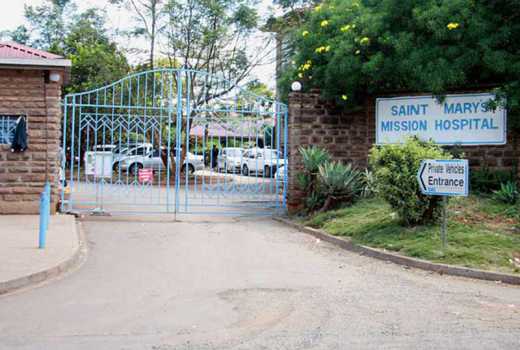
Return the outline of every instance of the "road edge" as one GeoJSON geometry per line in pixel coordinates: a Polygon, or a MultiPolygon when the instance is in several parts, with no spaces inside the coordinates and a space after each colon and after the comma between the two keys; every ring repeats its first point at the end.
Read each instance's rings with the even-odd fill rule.
{"type": "Polygon", "coordinates": [[[42,284],[47,281],[60,277],[82,265],[86,259],[87,253],[87,246],[86,237],[81,223],[76,216],[74,219],[74,223],[78,244],[76,251],[66,260],[53,267],[40,271],[24,276],[6,281],[0,283],[0,296],[2,296],[30,287],[42,284]]]}
{"type": "Polygon", "coordinates": [[[272,219],[297,229],[300,231],[311,235],[322,240],[338,246],[343,249],[380,260],[389,261],[396,264],[428,271],[432,271],[441,274],[483,280],[498,282],[514,285],[520,285],[520,276],[502,273],[469,268],[459,266],[435,263],[428,261],[405,256],[390,252],[353,243],[350,239],[337,237],[329,234],[322,230],[312,228],[298,223],[288,218],[280,217],[275,217],[272,219]]]}

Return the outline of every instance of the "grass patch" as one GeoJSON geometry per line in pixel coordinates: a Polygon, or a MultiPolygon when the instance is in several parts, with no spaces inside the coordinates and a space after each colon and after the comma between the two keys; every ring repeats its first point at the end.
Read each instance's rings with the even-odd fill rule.
{"type": "Polygon", "coordinates": [[[498,203],[489,198],[472,196],[467,198],[458,198],[450,200],[449,210],[450,216],[448,227],[448,247],[444,252],[441,248],[439,225],[408,227],[401,226],[397,216],[386,203],[379,199],[369,199],[363,200],[350,207],[319,214],[306,219],[305,224],[316,228],[320,228],[333,235],[349,237],[356,243],[378,248],[382,248],[409,256],[436,262],[510,273],[520,273],[520,268],[514,264],[514,257],[520,258],[520,217],[519,208],[498,203]]]}

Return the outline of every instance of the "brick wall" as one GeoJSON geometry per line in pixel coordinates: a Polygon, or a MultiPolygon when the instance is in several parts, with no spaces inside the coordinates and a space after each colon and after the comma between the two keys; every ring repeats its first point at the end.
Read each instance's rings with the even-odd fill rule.
{"type": "Polygon", "coordinates": [[[61,110],[60,106],[61,94],[61,83],[45,82],[44,72],[40,70],[22,70],[0,69],[0,114],[26,114],[28,125],[28,149],[21,153],[10,153],[10,145],[0,145],[0,214],[34,214],[39,212],[39,194],[43,189],[47,168],[52,188],[52,207],[54,212],[58,199],[58,190],[59,148],[61,136],[61,110]]]}
{"type": "MultiPolygon", "coordinates": [[[[367,100],[364,107],[357,111],[347,113],[320,99],[319,91],[309,93],[291,93],[289,97],[288,149],[289,155],[289,165],[288,169],[289,177],[288,206],[290,211],[296,211],[301,206],[303,194],[299,191],[296,181],[296,175],[302,168],[302,163],[298,148],[315,145],[327,149],[335,159],[347,163],[351,163],[359,168],[367,167],[369,150],[375,142],[375,99],[371,98],[367,100]]],[[[461,147],[473,168],[486,166],[494,170],[510,170],[514,164],[520,162],[520,135],[514,135],[510,132],[508,136],[508,144],[501,146],[487,146],[461,147]]]]}

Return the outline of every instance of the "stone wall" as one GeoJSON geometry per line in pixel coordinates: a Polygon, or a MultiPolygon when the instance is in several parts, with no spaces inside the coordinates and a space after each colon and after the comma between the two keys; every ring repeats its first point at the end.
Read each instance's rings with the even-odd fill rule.
{"type": "MultiPolygon", "coordinates": [[[[346,163],[350,163],[359,168],[367,168],[369,150],[375,142],[375,98],[368,98],[364,107],[357,111],[347,113],[331,104],[320,99],[319,91],[309,93],[291,93],[289,97],[289,121],[288,125],[289,165],[288,169],[289,177],[288,206],[290,211],[295,211],[301,206],[303,194],[297,187],[296,175],[302,168],[302,160],[298,151],[299,147],[305,147],[314,145],[327,149],[335,159],[346,163]]],[[[470,146],[462,148],[473,169],[486,166],[493,170],[511,170],[514,164],[520,162],[520,135],[514,135],[510,131],[507,144],[502,146],[470,146]]]]}
{"type": "Polygon", "coordinates": [[[31,70],[1,69],[0,74],[0,114],[26,114],[28,125],[28,149],[21,153],[11,153],[9,145],[0,144],[0,214],[36,214],[39,210],[39,194],[43,189],[47,171],[52,188],[52,202],[51,206],[54,213],[58,201],[59,183],[58,171],[59,167],[59,149],[61,137],[61,83],[46,82],[44,70],[31,70]]]}

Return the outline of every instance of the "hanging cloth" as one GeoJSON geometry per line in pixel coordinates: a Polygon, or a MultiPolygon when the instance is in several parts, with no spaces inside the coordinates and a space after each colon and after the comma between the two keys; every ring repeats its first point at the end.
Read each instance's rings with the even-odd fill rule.
{"type": "Polygon", "coordinates": [[[25,117],[20,117],[17,122],[11,147],[11,152],[24,152],[27,148],[28,144],[27,143],[27,126],[25,117]]]}

